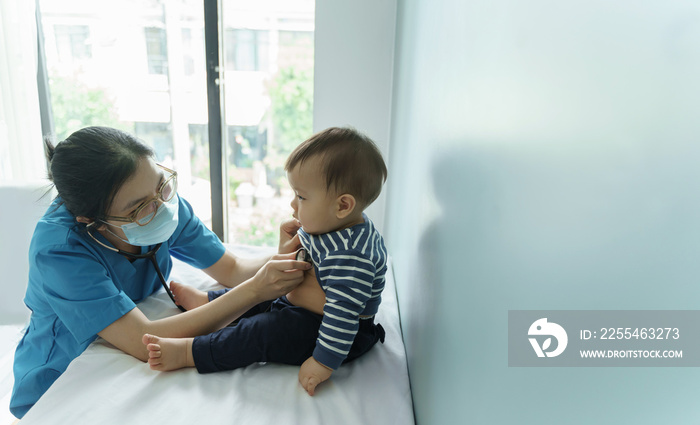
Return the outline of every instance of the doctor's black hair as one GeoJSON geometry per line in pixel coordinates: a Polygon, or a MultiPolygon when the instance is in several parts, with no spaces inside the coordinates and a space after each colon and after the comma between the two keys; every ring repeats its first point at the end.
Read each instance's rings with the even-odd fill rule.
{"type": "Polygon", "coordinates": [[[113,128],[93,126],[84,128],[73,133],[67,138],[54,146],[49,137],[44,139],[45,149],[49,165],[48,176],[58,192],[59,205],[63,203],[72,215],[96,219],[104,217],[111,206],[115,195],[121,187],[135,172],[141,159],[154,156],[153,150],[131,134],[113,128]]]}

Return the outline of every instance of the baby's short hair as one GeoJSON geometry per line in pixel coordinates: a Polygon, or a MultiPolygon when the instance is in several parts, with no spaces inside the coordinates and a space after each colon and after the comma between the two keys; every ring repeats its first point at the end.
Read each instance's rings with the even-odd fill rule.
{"type": "Polygon", "coordinates": [[[380,194],[382,185],[387,177],[387,169],[381,153],[374,142],[368,137],[352,128],[344,128],[332,127],[315,134],[298,146],[289,156],[285,165],[285,169],[288,173],[306,160],[317,155],[321,155],[323,164],[321,171],[325,177],[328,191],[332,188],[339,194],[348,193],[354,196],[360,208],[363,209],[370,205],[380,194]]]}

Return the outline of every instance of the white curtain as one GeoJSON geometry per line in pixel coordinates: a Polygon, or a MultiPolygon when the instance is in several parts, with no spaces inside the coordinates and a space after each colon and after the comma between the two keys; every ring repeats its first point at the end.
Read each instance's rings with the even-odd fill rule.
{"type": "Polygon", "coordinates": [[[0,183],[33,181],[45,178],[46,168],[43,151],[37,81],[37,33],[35,11],[35,2],[31,0],[0,0],[0,183]]]}

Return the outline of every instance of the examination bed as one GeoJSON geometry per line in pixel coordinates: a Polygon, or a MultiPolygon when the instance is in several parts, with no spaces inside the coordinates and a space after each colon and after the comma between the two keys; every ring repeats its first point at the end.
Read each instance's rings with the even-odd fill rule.
{"type": "MultiPolygon", "coordinates": [[[[389,424],[411,425],[414,421],[404,345],[402,340],[393,274],[390,267],[377,320],[386,330],[386,343],[376,345],[369,353],[355,361],[340,367],[329,380],[318,387],[315,397],[308,396],[297,381],[298,367],[278,364],[255,364],[239,370],[202,375],[191,369],[168,372],[151,371],[148,365],[120,351],[99,337],[88,349],[71,363],[66,371],[22,419],[21,425],[46,424],[216,424],[389,424]]],[[[175,280],[206,290],[221,287],[204,273],[174,259],[175,264],[169,280],[175,280]]],[[[162,289],[139,304],[139,308],[152,320],[180,313],[162,289]]],[[[258,248],[228,246],[239,256],[251,256],[261,252],[258,248]]]]}

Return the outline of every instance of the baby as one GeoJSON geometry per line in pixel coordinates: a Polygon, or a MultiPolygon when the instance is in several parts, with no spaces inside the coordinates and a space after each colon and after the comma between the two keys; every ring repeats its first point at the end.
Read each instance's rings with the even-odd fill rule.
{"type": "MultiPolygon", "coordinates": [[[[378,148],[369,138],[350,128],[330,128],[312,136],[293,151],[285,165],[290,185],[296,194],[291,205],[301,227],[296,234],[314,266],[307,274],[302,284],[286,296],[260,304],[244,314],[234,325],[205,336],[178,339],[144,335],[143,341],[149,351],[151,369],[162,371],[194,366],[201,373],[235,369],[257,362],[272,362],[300,365],[299,381],[309,395],[313,395],[317,385],[328,379],[341,364],[357,358],[371,349],[378,340],[384,341],[384,329],[373,320],[379,306],[387,268],[387,254],[382,237],[363,212],[378,196],[387,175],[386,167],[378,148]]],[[[202,292],[190,287],[173,283],[171,288],[179,304],[189,310],[211,301],[228,290],[202,292]]]]}

